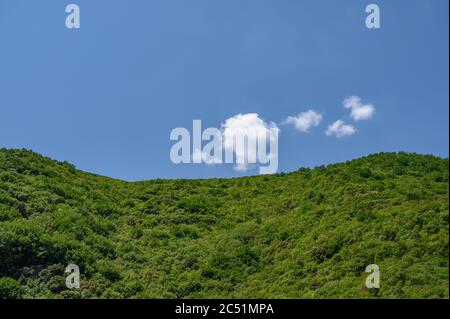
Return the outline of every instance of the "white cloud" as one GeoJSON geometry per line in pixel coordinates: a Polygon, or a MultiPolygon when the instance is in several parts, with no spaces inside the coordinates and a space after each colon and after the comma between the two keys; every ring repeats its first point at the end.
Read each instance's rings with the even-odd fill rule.
{"type": "Polygon", "coordinates": [[[268,124],[261,119],[257,113],[249,113],[247,114],[239,114],[227,119],[222,125],[223,143],[225,152],[234,153],[236,156],[236,163],[234,169],[238,171],[245,171],[249,169],[252,164],[256,163],[256,159],[259,158],[258,149],[258,141],[277,142],[278,138],[279,129],[275,123],[271,122],[268,124]],[[233,145],[239,140],[244,141],[246,137],[247,142],[247,146],[241,145],[233,145]]]}
{"type": "Polygon", "coordinates": [[[337,121],[330,125],[328,127],[325,133],[328,137],[333,135],[339,138],[353,135],[356,131],[356,129],[351,125],[347,125],[341,120],[337,120],[337,121]]]}
{"type": "Polygon", "coordinates": [[[300,131],[301,132],[309,132],[310,127],[315,127],[319,125],[322,120],[322,115],[318,113],[317,113],[313,110],[309,110],[301,113],[296,116],[288,116],[286,120],[282,123],[285,124],[294,124],[296,129],[300,131]]]}
{"type": "Polygon", "coordinates": [[[351,109],[351,113],[350,116],[356,121],[363,120],[367,120],[371,118],[375,112],[375,108],[373,104],[362,104],[361,102],[361,98],[357,96],[351,96],[343,100],[343,106],[348,109],[351,109]]]}

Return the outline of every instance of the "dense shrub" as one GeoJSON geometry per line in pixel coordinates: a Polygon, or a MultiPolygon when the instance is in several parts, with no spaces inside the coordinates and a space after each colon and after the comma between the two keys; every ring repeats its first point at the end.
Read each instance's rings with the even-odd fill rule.
{"type": "Polygon", "coordinates": [[[402,153],[380,153],[344,163],[309,169],[303,168],[293,173],[228,179],[194,180],[160,180],[130,183],[81,172],[66,162],[57,162],[29,151],[0,149],[0,298],[315,298],[448,298],[448,227],[449,219],[448,196],[448,160],[430,156],[402,153]],[[64,269],[70,263],[78,264],[81,272],[81,289],[66,290],[64,269]],[[379,265],[382,279],[381,288],[369,290],[364,286],[366,265],[374,263],[379,265]]]}

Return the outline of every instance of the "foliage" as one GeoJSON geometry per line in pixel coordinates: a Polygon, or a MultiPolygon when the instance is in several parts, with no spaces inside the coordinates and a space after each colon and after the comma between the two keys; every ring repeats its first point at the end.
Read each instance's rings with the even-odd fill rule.
{"type": "Polygon", "coordinates": [[[228,179],[192,180],[159,180],[130,183],[82,172],[72,165],[51,160],[30,151],[0,149],[0,298],[310,298],[448,298],[448,235],[448,160],[431,156],[402,153],[381,153],[342,163],[310,169],[303,168],[293,173],[228,179]],[[70,263],[76,263],[81,269],[81,289],[69,290],[64,286],[65,278],[64,269],[70,263]],[[380,266],[381,288],[375,292],[365,288],[366,266],[374,263],[380,266]]]}

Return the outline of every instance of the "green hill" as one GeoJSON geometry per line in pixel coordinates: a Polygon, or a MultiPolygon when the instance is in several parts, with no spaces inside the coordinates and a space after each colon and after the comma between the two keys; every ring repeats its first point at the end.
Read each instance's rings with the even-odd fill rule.
{"type": "Polygon", "coordinates": [[[448,160],[431,156],[402,153],[380,153],[344,163],[309,169],[301,169],[293,173],[228,179],[188,180],[157,180],[131,183],[82,172],[70,164],[57,162],[29,151],[0,149],[0,298],[215,298],[449,298],[449,256],[448,160]],[[81,288],[70,290],[65,287],[64,269],[70,263],[76,263],[81,269],[81,288]],[[381,289],[369,289],[365,287],[366,267],[370,264],[378,264],[381,275],[381,289]]]}

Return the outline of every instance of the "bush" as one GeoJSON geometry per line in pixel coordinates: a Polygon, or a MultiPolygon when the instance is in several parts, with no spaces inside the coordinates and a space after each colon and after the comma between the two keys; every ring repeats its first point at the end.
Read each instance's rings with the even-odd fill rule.
{"type": "Polygon", "coordinates": [[[2,277],[4,278],[0,278],[0,299],[22,299],[24,296],[25,292],[25,288],[16,280],[12,278],[8,277],[2,277]]]}

